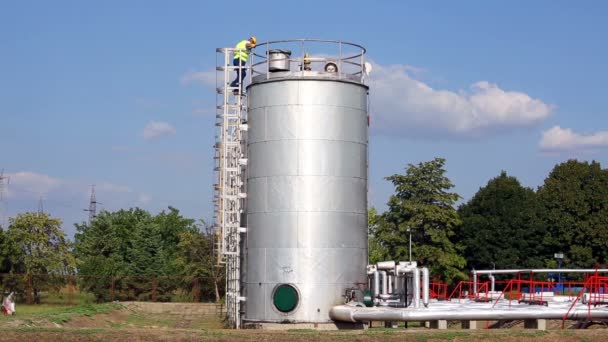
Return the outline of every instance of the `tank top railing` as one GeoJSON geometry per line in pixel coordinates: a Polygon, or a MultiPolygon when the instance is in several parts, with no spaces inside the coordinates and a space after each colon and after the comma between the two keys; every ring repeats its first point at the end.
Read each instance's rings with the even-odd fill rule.
{"type": "Polygon", "coordinates": [[[251,72],[248,76],[250,82],[254,81],[253,78],[260,79],[269,79],[274,72],[289,72],[284,76],[322,76],[355,81],[363,83],[365,74],[365,48],[357,44],[342,41],[313,39],[294,39],[292,40],[279,40],[260,43],[250,54],[251,72]]]}

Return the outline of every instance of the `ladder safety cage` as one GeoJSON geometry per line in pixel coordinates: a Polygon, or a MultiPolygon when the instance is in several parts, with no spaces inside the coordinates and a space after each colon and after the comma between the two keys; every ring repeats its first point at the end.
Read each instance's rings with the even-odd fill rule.
{"type": "MultiPolygon", "coordinates": [[[[214,205],[214,226],[217,237],[217,262],[226,266],[226,309],[229,326],[239,329],[241,322],[241,279],[241,252],[242,216],[244,212],[246,196],[246,130],[247,113],[246,98],[243,91],[245,78],[235,87],[231,85],[232,76],[238,77],[239,69],[250,70],[246,63],[239,60],[239,65],[232,65],[235,48],[218,48],[216,58],[216,129],[215,136],[213,201],[214,205]]],[[[251,72],[249,72],[249,82],[251,79],[251,72]]]]}

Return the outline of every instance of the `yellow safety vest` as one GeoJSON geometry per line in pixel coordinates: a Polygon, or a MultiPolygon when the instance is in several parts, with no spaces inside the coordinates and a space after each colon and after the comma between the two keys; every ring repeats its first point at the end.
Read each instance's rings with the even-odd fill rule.
{"type": "Polygon", "coordinates": [[[250,49],[248,51],[247,46],[248,40],[242,40],[236,45],[234,55],[234,59],[239,59],[243,62],[246,62],[248,58],[250,49]]]}

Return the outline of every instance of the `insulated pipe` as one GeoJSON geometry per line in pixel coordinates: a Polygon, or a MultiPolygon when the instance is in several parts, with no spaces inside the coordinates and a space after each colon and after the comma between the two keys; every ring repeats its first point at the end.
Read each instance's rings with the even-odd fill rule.
{"type": "Polygon", "coordinates": [[[383,270],[390,270],[395,268],[395,261],[381,261],[383,262],[378,262],[376,265],[378,269],[383,270]]]}
{"type": "Polygon", "coordinates": [[[488,274],[491,281],[492,291],[494,291],[495,280],[493,274],[502,274],[525,273],[592,273],[596,272],[601,273],[608,273],[608,269],[510,269],[494,270],[496,269],[488,270],[476,270],[474,269],[471,271],[473,279],[473,289],[474,295],[477,295],[477,285],[478,275],[484,274],[488,274]]]}
{"type": "MultiPolygon", "coordinates": [[[[460,309],[444,310],[440,311],[436,310],[423,309],[395,308],[383,308],[379,307],[367,308],[359,308],[347,305],[339,305],[332,308],[329,313],[330,318],[335,321],[353,322],[372,321],[422,321],[445,320],[511,320],[534,319],[550,319],[561,320],[567,312],[567,309],[536,308],[532,310],[492,309],[468,308],[465,310],[460,309]]],[[[569,320],[593,318],[608,318],[608,311],[605,307],[598,309],[579,309],[571,311],[568,315],[569,320]]]]}
{"type": "Polygon", "coordinates": [[[473,295],[476,296],[477,294],[477,272],[474,268],[471,272],[472,273],[473,283],[473,295]]]}
{"type": "Polygon", "coordinates": [[[489,278],[491,282],[491,291],[494,292],[495,290],[495,277],[491,274],[490,273],[489,278]]]}
{"type": "Polygon", "coordinates": [[[413,270],[412,268],[413,288],[413,294],[412,299],[414,308],[418,308],[420,305],[420,271],[418,268],[414,268],[413,270]]]}
{"type": "Polygon", "coordinates": [[[422,302],[425,307],[428,307],[429,303],[429,289],[430,285],[429,276],[429,272],[428,268],[424,267],[419,270],[421,270],[422,280],[422,302]]]}
{"type": "Polygon", "coordinates": [[[597,271],[599,273],[608,273],[608,269],[546,269],[509,269],[497,270],[491,269],[493,270],[472,270],[471,272],[473,275],[478,274],[498,274],[521,273],[581,273],[593,273],[597,271]]]}
{"type": "Polygon", "coordinates": [[[400,286],[401,278],[401,277],[395,274],[394,276],[393,274],[393,291],[392,293],[396,294],[400,293],[401,285],[400,286]]]}
{"type": "Polygon", "coordinates": [[[382,285],[382,289],[381,294],[386,294],[388,293],[387,280],[387,275],[386,271],[382,271],[378,272],[380,273],[382,285]]]}
{"type": "Polygon", "coordinates": [[[388,274],[388,292],[386,293],[393,293],[393,282],[394,276],[390,274],[388,274]]]}
{"type": "Polygon", "coordinates": [[[378,298],[378,297],[380,293],[380,276],[379,271],[375,271],[373,274],[373,289],[372,287],[373,293],[373,299],[378,298]]]}

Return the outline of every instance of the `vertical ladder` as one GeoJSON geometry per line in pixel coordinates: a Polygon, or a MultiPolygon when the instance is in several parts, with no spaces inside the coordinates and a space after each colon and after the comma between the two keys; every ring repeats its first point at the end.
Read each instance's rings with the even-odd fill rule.
{"type": "Polygon", "coordinates": [[[235,49],[221,48],[218,51],[217,79],[216,130],[215,141],[214,170],[216,183],[214,185],[214,217],[217,236],[217,249],[218,262],[226,266],[226,308],[229,325],[235,328],[240,328],[240,318],[241,286],[241,239],[240,235],[245,229],[241,227],[241,218],[244,213],[246,195],[245,188],[247,159],[246,154],[246,135],[247,127],[246,98],[243,92],[243,82],[237,87],[231,87],[232,76],[236,77],[238,66],[232,66],[232,56],[235,49]]]}

